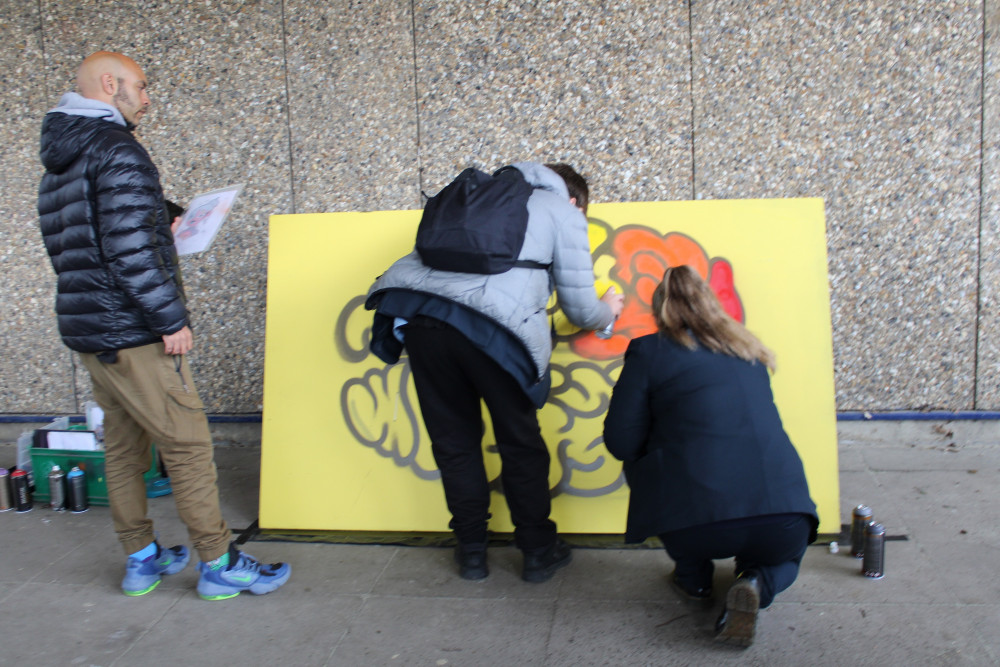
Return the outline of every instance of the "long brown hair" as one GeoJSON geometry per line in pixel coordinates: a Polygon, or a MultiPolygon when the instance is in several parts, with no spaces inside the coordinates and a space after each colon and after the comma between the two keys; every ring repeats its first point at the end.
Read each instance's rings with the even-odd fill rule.
{"type": "Polygon", "coordinates": [[[689,349],[695,349],[698,343],[713,352],[729,355],[752,362],[759,361],[773,371],[775,367],[775,354],[742,325],[727,314],[710,287],[695,270],[687,265],[667,268],[660,284],[655,288],[652,298],[653,314],[660,332],[689,349]]]}

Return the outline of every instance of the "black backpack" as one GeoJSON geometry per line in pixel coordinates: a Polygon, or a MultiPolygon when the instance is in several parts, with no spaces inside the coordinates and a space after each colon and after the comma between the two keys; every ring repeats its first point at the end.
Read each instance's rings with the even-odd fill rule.
{"type": "Polygon", "coordinates": [[[549,265],[531,261],[517,260],[523,245],[528,220],[527,201],[534,189],[517,168],[507,166],[490,175],[473,168],[466,169],[426,203],[417,233],[415,246],[424,264],[432,268],[447,271],[483,274],[500,274],[514,267],[547,269],[549,265]]]}

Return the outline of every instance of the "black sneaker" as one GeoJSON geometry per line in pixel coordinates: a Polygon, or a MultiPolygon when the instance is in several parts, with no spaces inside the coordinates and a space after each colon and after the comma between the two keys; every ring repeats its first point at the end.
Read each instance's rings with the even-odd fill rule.
{"type": "Polygon", "coordinates": [[[525,551],[522,578],[526,582],[537,583],[544,582],[552,578],[556,570],[569,564],[572,559],[572,553],[568,544],[558,538],[551,546],[539,550],[525,551]]]}
{"type": "Polygon", "coordinates": [[[489,573],[486,554],[487,544],[465,544],[459,543],[455,548],[454,557],[459,566],[459,574],[461,578],[468,580],[482,580],[487,578],[489,573]]]}
{"type": "Polygon", "coordinates": [[[748,648],[754,641],[756,623],[760,602],[760,584],[757,572],[753,570],[745,570],[728,591],[724,608],[716,623],[716,640],[725,643],[748,648]]]}

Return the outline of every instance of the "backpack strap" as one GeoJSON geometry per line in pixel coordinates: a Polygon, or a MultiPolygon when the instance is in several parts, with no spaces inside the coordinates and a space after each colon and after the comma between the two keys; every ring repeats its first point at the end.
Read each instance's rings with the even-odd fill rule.
{"type": "Polygon", "coordinates": [[[548,270],[552,267],[551,263],[543,263],[531,260],[516,260],[513,264],[514,267],[522,268],[537,269],[548,270]]]}
{"type": "MultiPolygon", "coordinates": [[[[493,174],[494,178],[516,181],[526,181],[522,172],[512,165],[508,165],[496,170],[493,174]]],[[[551,269],[551,263],[543,263],[531,260],[516,260],[513,264],[514,267],[523,268],[547,270],[551,269]]],[[[533,190],[538,188],[532,185],[533,190]]]]}

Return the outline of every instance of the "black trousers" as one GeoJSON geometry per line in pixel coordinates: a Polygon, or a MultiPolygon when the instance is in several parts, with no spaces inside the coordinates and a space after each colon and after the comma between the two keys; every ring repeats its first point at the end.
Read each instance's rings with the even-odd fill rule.
{"type": "Polygon", "coordinates": [[[737,575],[748,569],[754,569],[760,574],[761,592],[760,607],[769,606],[776,595],[790,586],[796,579],[801,561],[809,542],[812,526],[809,516],[802,514],[782,514],[746,518],[696,526],[659,535],[668,554],[675,562],[677,579],[681,584],[693,589],[711,587],[714,568],[713,559],[735,557],[737,575]]]}
{"type": "Polygon", "coordinates": [[[556,526],[549,518],[551,503],[548,479],[550,456],[540,431],[535,407],[514,378],[455,329],[441,322],[419,317],[404,328],[405,344],[426,429],[430,437],[433,455],[441,473],[447,506],[452,516],[450,526],[460,543],[481,544],[487,540],[487,523],[489,516],[490,490],[483,459],[484,428],[480,402],[484,401],[491,416],[502,466],[501,481],[515,529],[515,543],[522,551],[545,549],[556,540],[556,526]]]}

